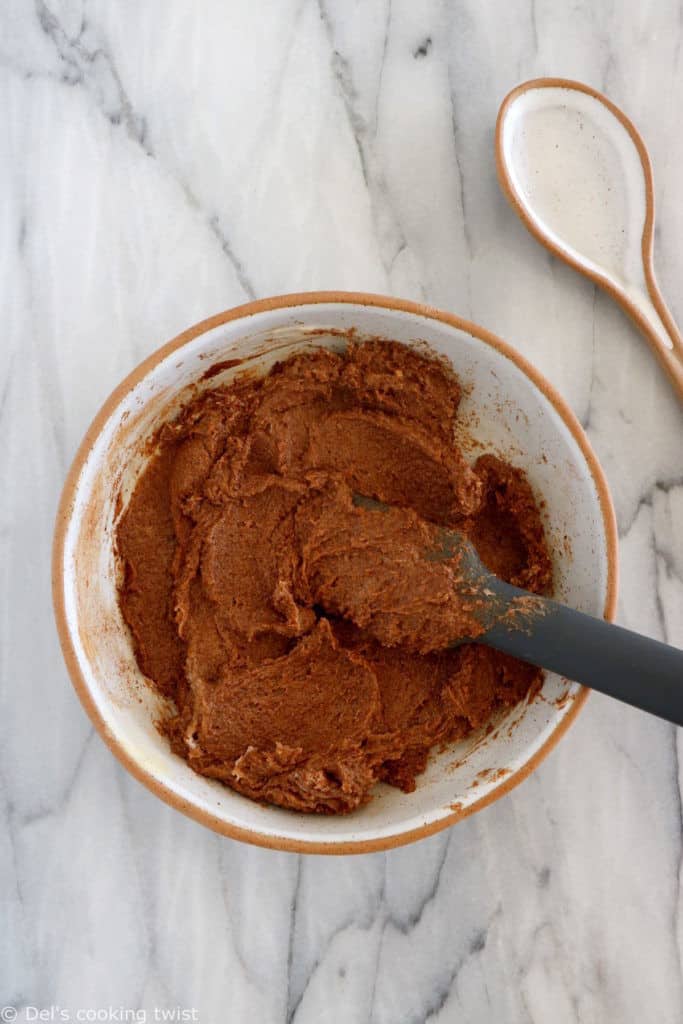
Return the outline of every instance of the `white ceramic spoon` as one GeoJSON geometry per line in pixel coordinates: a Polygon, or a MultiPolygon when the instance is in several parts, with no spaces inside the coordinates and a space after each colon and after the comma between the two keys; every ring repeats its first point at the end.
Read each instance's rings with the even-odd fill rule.
{"type": "Polygon", "coordinates": [[[650,158],[642,138],[625,114],[603,95],[579,82],[547,78],[527,81],[510,92],[501,105],[496,125],[496,160],[501,186],[518,214],[541,243],[566,262],[596,282],[617,300],[643,332],[683,401],[683,339],[659,291],[653,267],[654,201],[653,180],[650,158]]]}

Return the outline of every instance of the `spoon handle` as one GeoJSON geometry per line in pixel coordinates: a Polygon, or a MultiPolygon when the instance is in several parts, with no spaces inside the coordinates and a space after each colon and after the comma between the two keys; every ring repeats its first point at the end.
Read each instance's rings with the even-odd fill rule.
{"type": "MultiPolygon", "coordinates": [[[[597,618],[579,612],[548,599],[534,597],[531,605],[532,611],[516,622],[513,615],[495,625],[480,639],[489,646],[555,672],[683,727],[683,651],[597,618]]],[[[506,599],[523,598],[528,601],[530,595],[525,591],[503,584],[506,599]]]]}
{"type": "Polygon", "coordinates": [[[622,305],[631,316],[648,342],[670,380],[679,397],[683,402],[683,338],[673,318],[664,301],[655,278],[651,262],[644,265],[649,270],[648,279],[649,296],[643,292],[640,303],[636,306],[629,300],[625,303],[620,299],[622,305]]]}

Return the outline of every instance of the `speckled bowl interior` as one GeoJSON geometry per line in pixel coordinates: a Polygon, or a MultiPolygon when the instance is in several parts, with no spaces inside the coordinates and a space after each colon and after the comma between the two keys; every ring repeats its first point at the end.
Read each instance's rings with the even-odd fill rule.
{"type": "Polygon", "coordinates": [[[332,817],[304,815],[257,804],[191,771],[173,752],[153,724],[164,708],[136,666],[129,635],[116,601],[115,523],[145,462],[145,441],[163,420],[174,414],[192,386],[216,387],[247,368],[261,372],[293,351],[314,346],[343,347],[350,330],[358,340],[378,336],[430,347],[448,358],[465,386],[460,439],[472,454],[491,449],[524,469],[538,495],[543,497],[559,598],[590,614],[611,615],[615,599],[616,551],[612,510],[602,474],[576,421],[549,386],[509,348],[480,329],[422,307],[366,296],[316,296],[268,300],[206,321],[152,356],[118,388],[95,420],[79,452],[66,485],[57,525],[54,558],[55,605],[63,648],[76,689],[98,729],[123,763],[159,796],[219,831],[268,846],[324,852],[358,852],[395,845],[435,831],[491,801],[528,773],[574,717],[586,693],[580,687],[548,673],[541,694],[496,720],[489,736],[481,732],[434,754],[412,795],[378,784],[370,803],[349,816],[332,817]],[[214,363],[244,360],[202,380],[214,363]]]}

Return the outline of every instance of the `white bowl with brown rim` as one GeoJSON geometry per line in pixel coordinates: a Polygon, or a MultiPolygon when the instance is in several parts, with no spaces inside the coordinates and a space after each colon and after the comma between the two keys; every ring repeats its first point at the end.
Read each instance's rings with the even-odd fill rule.
{"type": "Polygon", "coordinates": [[[313,346],[343,347],[346,336],[391,338],[409,345],[426,344],[449,359],[465,387],[460,411],[464,443],[495,451],[524,470],[539,497],[544,498],[546,529],[553,557],[556,598],[588,613],[613,618],[617,588],[617,541],[614,514],[604,475],[576,418],[551,385],[511,347],[482,328],[424,305],[373,295],[332,292],[284,296],[254,302],[202,321],[155,352],[124,380],[105,403],[84,438],[68,475],[58,512],[53,553],[53,596],[61,644],[74,687],[96,728],[123,765],[161,799],[220,833],[272,848],[321,853],[368,852],[400,845],[441,830],[493,801],[524,779],[540,762],[576,717],[589,691],[549,673],[539,694],[495,719],[490,733],[481,731],[433,755],[413,794],[378,784],[369,803],[346,817],[307,815],[255,803],[219,783],[196,774],[176,755],[154,725],[164,710],[159,697],[141,674],[117,602],[117,564],[114,547],[115,524],[148,457],[146,442],[160,424],[175,414],[191,388],[216,387],[248,368],[261,373],[292,352],[313,346]]]}

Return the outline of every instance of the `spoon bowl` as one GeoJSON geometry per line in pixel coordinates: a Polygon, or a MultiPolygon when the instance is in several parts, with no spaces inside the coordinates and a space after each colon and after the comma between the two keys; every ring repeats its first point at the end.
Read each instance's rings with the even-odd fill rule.
{"type": "Polygon", "coordinates": [[[550,78],[527,81],[510,92],[501,105],[496,125],[496,160],[501,187],[526,226],[546,248],[588,277],[614,297],[635,322],[652,347],[681,399],[683,395],[683,339],[664,301],[656,281],[653,261],[654,195],[651,161],[642,137],[622,111],[597,91],[579,82],[550,78]]]}

